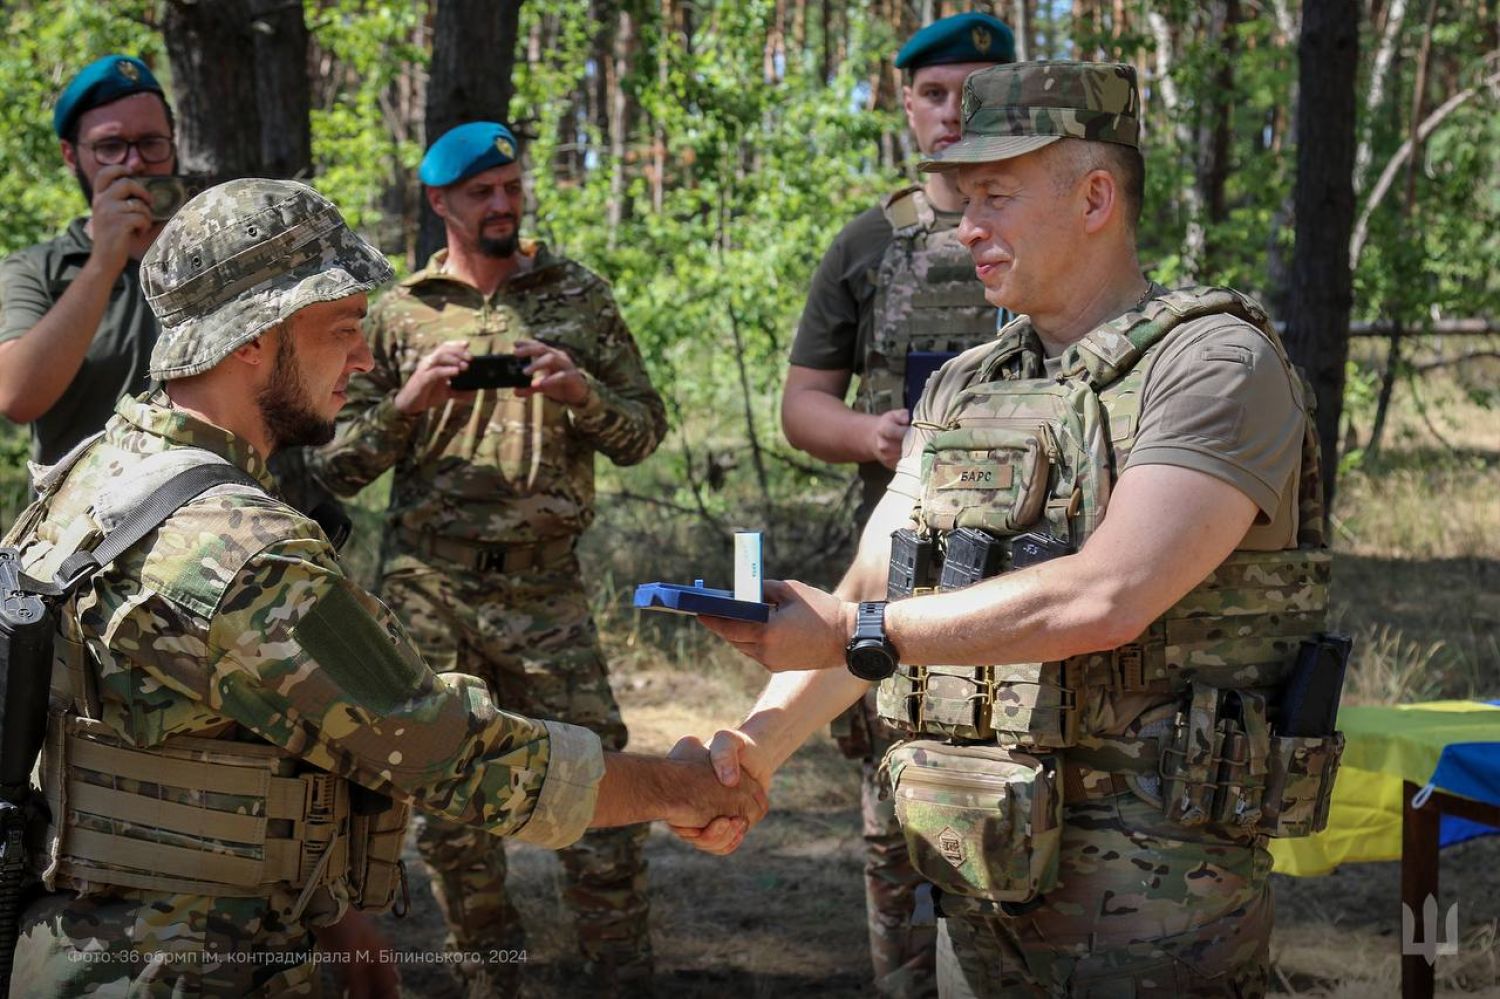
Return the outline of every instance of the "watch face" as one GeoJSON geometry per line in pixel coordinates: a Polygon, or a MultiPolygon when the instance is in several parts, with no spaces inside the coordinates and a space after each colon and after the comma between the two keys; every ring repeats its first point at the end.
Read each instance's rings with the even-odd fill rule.
{"type": "Polygon", "coordinates": [[[848,660],[848,667],[855,676],[868,681],[876,681],[885,679],[893,673],[897,663],[882,643],[872,643],[849,649],[848,660]]]}

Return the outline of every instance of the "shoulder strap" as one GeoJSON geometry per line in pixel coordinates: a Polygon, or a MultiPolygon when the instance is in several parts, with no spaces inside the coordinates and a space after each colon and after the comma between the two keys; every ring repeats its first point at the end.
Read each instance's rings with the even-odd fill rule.
{"type": "Polygon", "coordinates": [[[918,232],[931,229],[936,219],[921,187],[913,184],[888,196],[882,202],[882,212],[897,238],[907,238],[918,232]]]}
{"type": "Polygon", "coordinates": [[[1210,315],[1227,314],[1240,319],[1266,332],[1275,341],[1275,335],[1264,312],[1256,302],[1229,288],[1198,286],[1158,293],[1140,306],[1095,329],[1064,352],[1059,378],[1084,377],[1098,392],[1118,380],[1135,365],[1147,351],[1184,323],[1210,315]]]}
{"type": "Polygon", "coordinates": [[[66,596],[98,571],[135,545],[184,505],[214,486],[226,484],[241,484],[263,489],[254,478],[234,466],[216,462],[189,468],[179,473],[158,488],[119,522],[95,549],[77,551],[64,560],[53,584],[43,584],[39,591],[48,596],[66,596]]]}

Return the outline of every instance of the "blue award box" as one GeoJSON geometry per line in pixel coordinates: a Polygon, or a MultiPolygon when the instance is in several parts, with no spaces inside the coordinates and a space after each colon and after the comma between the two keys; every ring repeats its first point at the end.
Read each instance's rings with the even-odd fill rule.
{"type": "Polygon", "coordinates": [[[769,618],[771,605],[763,602],[736,600],[732,591],[705,587],[702,580],[696,580],[692,586],[659,582],[641,584],[635,589],[634,606],[640,609],[665,611],[685,614],[710,616],[765,623],[769,618]]]}

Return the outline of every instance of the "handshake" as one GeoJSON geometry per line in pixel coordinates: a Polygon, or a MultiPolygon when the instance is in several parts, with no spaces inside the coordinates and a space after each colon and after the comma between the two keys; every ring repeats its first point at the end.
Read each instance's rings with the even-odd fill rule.
{"type": "Polygon", "coordinates": [[[750,828],[762,819],[770,807],[766,791],[772,768],[757,765],[757,746],[739,730],[720,731],[708,747],[692,736],[680,740],[666,759],[622,753],[606,753],[606,772],[601,783],[591,826],[599,827],[631,824],[644,821],[664,820],[679,838],[706,852],[722,855],[735,851],[750,828]]]}
{"type": "Polygon", "coordinates": [[[737,849],[750,827],[760,820],[769,808],[768,791],[774,769],[761,759],[759,749],[750,737],[738,730],[720,730],[706,747],[697,737],[689,736],[679,740],[669,755],[669,759],[711,766],[720,793],[748,796],[758,804],[759,812],[753,816],[722,813],[702,823],[696,822],[681,823],[669,820],[672,831],[682,840],[707,853],[725,856],[737,849]]]}

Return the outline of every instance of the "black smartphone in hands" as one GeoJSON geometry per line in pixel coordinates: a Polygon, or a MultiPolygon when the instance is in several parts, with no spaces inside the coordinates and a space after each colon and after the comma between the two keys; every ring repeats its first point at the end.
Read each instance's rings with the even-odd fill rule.
{"type": "Polygon", "coordinates": [[[512,354],[479,354],[472,357],[466,370],[448,380],[451,388],[462,391],[501,387],[516,388],[530,386],[532,378],[525,370],[529,363],[529,359],[512,354]]]}

